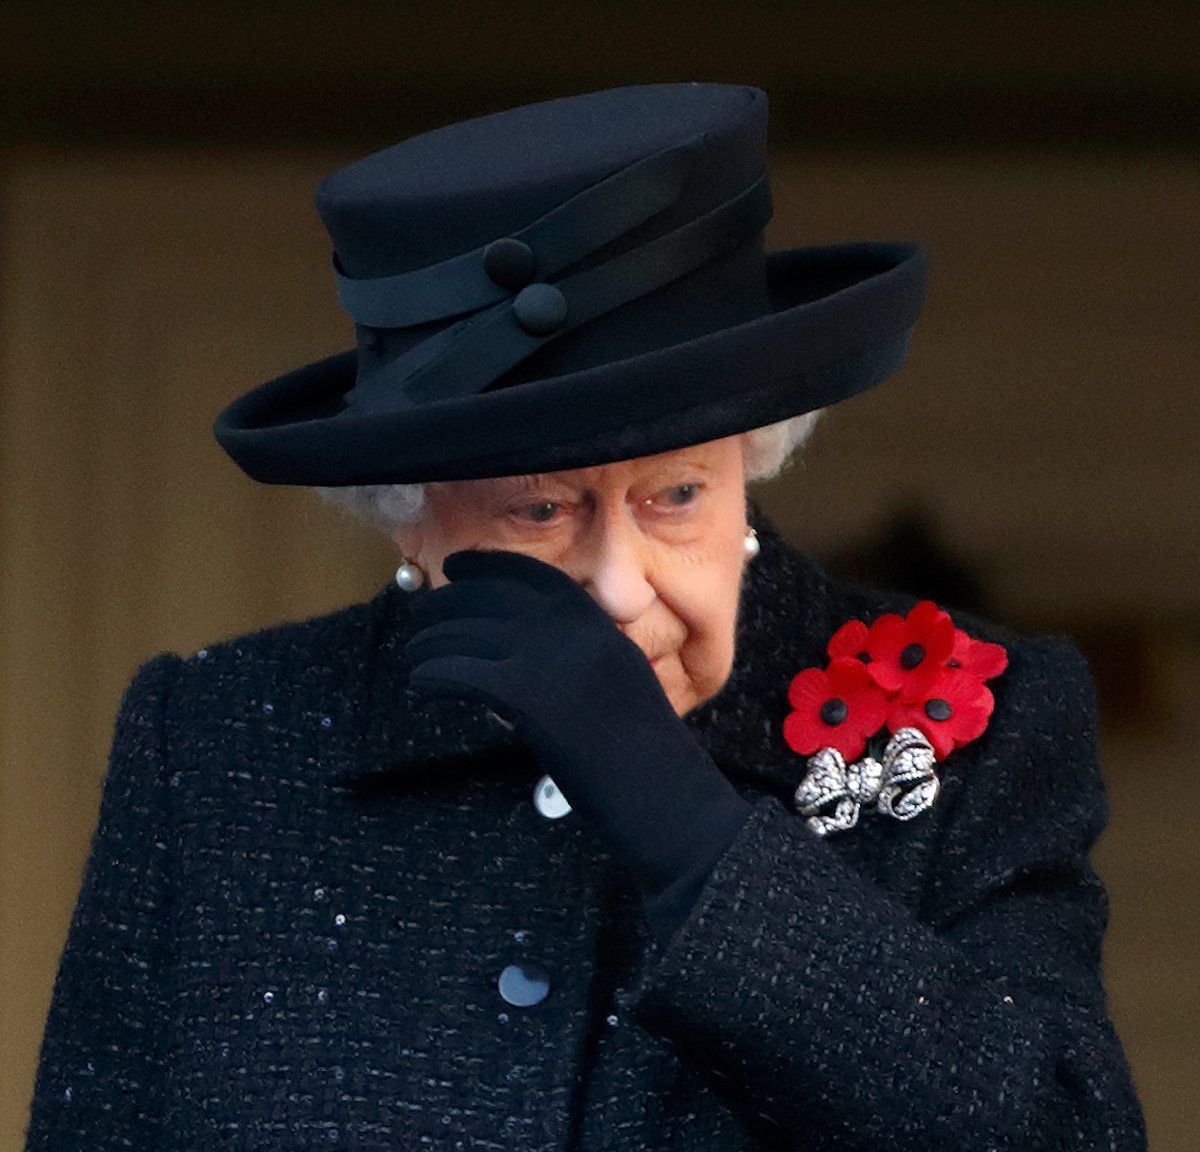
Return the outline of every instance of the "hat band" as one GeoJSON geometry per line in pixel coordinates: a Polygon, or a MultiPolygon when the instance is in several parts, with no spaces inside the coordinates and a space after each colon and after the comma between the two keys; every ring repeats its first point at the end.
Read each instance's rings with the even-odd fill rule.
{"type": "Polygon", "coordinates": [[[383,277],[355,278],[345,274],[335,253],[333,260],[338,296],[343,309],[360,325],[383,328],[407,327],[469,313],[512,296],[512,291],[536,280],[546,280],[652,218],[675,202],[696,159],[697,141],[651,155],[583,190],[515,233],[439,263],[408,272],[383,277]]]}
{"type": "Polygon", "coordinates": [[[397,358],[359,376],[355,387],[344,398],[357,415],[401,410],[415,405],[480,393],[546,343],[658,289],[737,249],[762,231],[771,216],[770,184],[765,174],[743,192],[687,224],[599,265],[553,283],[530,284],[516,296],[452,324],[397,358]]]}

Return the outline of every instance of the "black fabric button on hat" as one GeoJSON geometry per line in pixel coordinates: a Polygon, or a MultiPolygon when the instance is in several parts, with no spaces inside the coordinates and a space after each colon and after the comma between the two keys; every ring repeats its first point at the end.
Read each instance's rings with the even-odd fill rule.
{"type": "Polygon", "coordinates": [[[492,242],[484,250],[484,269],[488,277],[497,285],[510,289],[518,289],[530,283],[536,271],[536,258],[529,245],[515,238],[505,237],[492,242]]]}
{"type": "Polygon", "coordinates": [[[547,335],[562,327],[567,318],[568,304],[562,292],[551,284],[537,283],[523,288],[513,301],[513,311],[518,323],[525,331],[535,335],[547,335]]]}
{"type": "Polygon", "coordinates": [[[764,253],[762,231],[772,212],[766,168],[767,97],[758,89],[736,85],[666,84],[622,88],[515,108],[415,136],[334,173],[317,190],[317,208],[332,240],[338,298],[359,332],[357,347],[260,385],[230,405],[214,424],[218,441],[248,474],[263,482],[330,485],[446,480],[552,471],[647,455],[727,436],[829,405],[874,385],[900,367],[924,292],[924,255],[911,243],[866,243],[764,253]]]}

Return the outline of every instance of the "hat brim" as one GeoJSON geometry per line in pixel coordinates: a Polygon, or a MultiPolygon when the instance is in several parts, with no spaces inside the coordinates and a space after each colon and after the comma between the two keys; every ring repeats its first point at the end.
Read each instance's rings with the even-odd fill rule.
{"type": "Polygon", "coordinates": [[[361,415],[348,408],[317,416],[353,388],[358,368],[355,350],[343,352],[272,380],[235,401],[218,418],[213,430],[220,444],[247,474],[264,483],[331,486],[469,479],[578,468],[650,455],[739,433],[829,405],[872,387],[900,368],[923,299],[926,257],[918,246],[905,244],[857,244],[787,250],[766,257],[773,312],[690,341],[587,369],[390,412],[361,415]]]}

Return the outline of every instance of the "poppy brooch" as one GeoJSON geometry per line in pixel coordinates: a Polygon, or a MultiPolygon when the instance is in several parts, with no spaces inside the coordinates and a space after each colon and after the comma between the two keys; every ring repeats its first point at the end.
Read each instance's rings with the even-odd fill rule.
{"type": "Polygon", "coordinates": [[[976,640],[955,626],[949,614],[929,601],[921,601],[904,616],[886,613],[869,626],[855,619],[841,626],[827,644],[828,665],[801,671],[791,682],[787,696],[792,710],[783,723],[783,736],[790,749],[807,758],[807,773],[795,791],[795,804],[814,832],[821,836],[855,826],[864,807],[899,820],[909,820],[932,807],[940,786],[935,763],[983,734],[995,704],[985,682],[998,676],[1008,664],[1003,646],[976,640]]]}

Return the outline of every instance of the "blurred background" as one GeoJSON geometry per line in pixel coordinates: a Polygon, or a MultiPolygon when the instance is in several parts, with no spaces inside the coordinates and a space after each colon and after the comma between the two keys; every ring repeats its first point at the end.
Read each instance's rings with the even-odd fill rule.
{"type": "Polygon", "coordinates": [[[632,82],[699,79],[759,83],[773,100],[774,246],[872,238],[923,240],[933,261],[929,303],[903,374],[827,417],[803,462],[757,497],[787,535],[840,570],[986,612],[1023,628],[1071,633],[1092,660],[1101,693],[1112,820],[1096,854],[1113,906],[1105,961],[1112,1011],[1128,1050],[1156,1152],[1190,1152],[1200,1142],[1200,939],[1193,733],[1200,682],[1200,405],[1196,399],[1200,341],[1200,8],[1190,3],[712,3],[286,3],[5,4],[0,38],[0,980],[0,1152],[20,1149],[44,1013],[93,827],[116,703],[138,663],[163,649],[187,653],[217,638],[367,597],[390,578],[395,561],[384,542],[342,520],[306,492],[259,488],[239,474],[209,437],[218,408],[260,380],[351,344],[351,326],[335,306],[327,242],[310,204],[313,184],[334,167],[425,127],[525,101],[632,82]]]}

